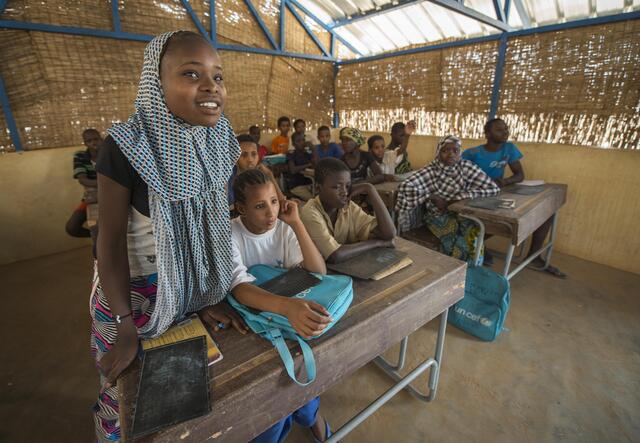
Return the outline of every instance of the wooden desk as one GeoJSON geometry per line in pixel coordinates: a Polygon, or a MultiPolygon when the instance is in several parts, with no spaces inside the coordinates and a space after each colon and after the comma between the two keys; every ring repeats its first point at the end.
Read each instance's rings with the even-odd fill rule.
{"type": "MultiPolygon", "coordinates": [[[[453,211],[478,223],[482,232],[509,238],[511,242],[507,253],[503,275],[510,279],[522,269],[531,261],[548,250],[545,260],[548,267],[555,238],[557,219],[557,211],[566,203],[567,185],[563,184],[545,184],[542,192],[532,195],[522,195],[511,192],[515,189],[514,185],[504,188],[498,197],[516,200],[514,209],[500,209],[492,210],[472,207],[468,205],[469,200],[457,202],[449,206],[449,210],[453,211]],[[550,241],[511,272],[509,271],[515,247],[524,242],[531,234],[551,217],[553,217],[553,225],[550,241]]],[[[482,247],[476,249],[479,254],[482,247]]],[[[482,234],[480,247],[484,237],[482,234]]]]}
{"type": "MultiPolygon", "coordinates": [[[[372,360],[402,339],[401,349],[406,353],[407,335],[436,317],[440,315],[440,329],[435,358],[429,358],[412,371],[406,378],[395,385],[386,394],[388,398],[403,388],[412,389],[407,384],[418,374],[430,368],[429,395],[423,395],[422,400],[429,401],[435,397],[448,308],[463,297],[466,265],[462,262],[427,249],[402,239],[398,239],[399,248],[408,252],[415,263],[397,273],[379,281],[354,281],[354,301],[346,314],[327,334],[311,342],[317,366],[317,377],[315,383],[303,388],[290,381],[276,351],[269,342],[254,334],[243,336],[233,330],[212,334],[220,347],[225,359],[210,368],[213,407],[211,414],[175,426],[145,438],[140,441],[175,442],[198,442],[207,440],[225,442],[246,442],[372,360]]],[[[122,434],[124,438],[130,426],[133,406],[135,402],[140,365],[137,360],[118,381],[122,434]]],[[[367,410],[335,433],[336,438],[341,438],[374,410],[389,399],[380,397],[375,403],[376,408],[367,410]]],[[[386,369],[393,378],[394,367],[389,365],[386,369]]],[[[300,365],[301,359],[298,355],[295,362],[300,365]]],[[[383,367],[385,362],[378,360],[383,367]]]]}
{"type": "Polygon", "coordinates": [[[393,218],[395,211],[395,207],[397,194],[397,190],[401,182],[398,181],[388,182],[387,181],[374,185],[385,205],[389,210],[393,218]]]}

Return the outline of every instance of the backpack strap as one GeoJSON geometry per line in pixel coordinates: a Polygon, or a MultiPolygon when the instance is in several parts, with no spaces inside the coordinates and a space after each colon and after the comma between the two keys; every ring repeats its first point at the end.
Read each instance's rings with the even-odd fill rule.
{"type": "Polygon", "coordinates": [[[301,386],[307,386],[315,380],[316,376],[316,368],[315,361],[312,350],[308,344],[296,334],[295,337],[299,344],[302,350],[305,367],[307,375],[307,381],[303,383],[297,380],[294,371],[294,361],[280,329],[272,329],[266,333],[266,334],[278,351],[290,378],[296,383],[301,386]]]}

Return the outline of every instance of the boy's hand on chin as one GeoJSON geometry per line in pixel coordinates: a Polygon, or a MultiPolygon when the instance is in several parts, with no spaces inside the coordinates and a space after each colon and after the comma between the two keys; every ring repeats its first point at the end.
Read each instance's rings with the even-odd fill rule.
{"type": "Polygon", "coordinates": [[[360,195],[369,195],[370,191],[375,189],[372,184],[368,183],[360,183],[352,186],[352,189],[349,196],[352,199],[357,196],[360,195]]]}

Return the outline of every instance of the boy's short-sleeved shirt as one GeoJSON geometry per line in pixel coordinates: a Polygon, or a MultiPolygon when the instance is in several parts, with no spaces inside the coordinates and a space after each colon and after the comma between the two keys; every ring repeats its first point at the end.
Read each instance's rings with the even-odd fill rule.
{"type": "Polygon", "coordinates": [[[285,154],[289,151],[290,139],[289,137],[285,137],[281,135],[277,135],[272,141],[272,154],[285,154]]]}
{"type": "Polygon", "coordinates": [[[340,209],[334,226],[323,207],[319,195],[306,203],[301,212],[301,219],[313,241],[322,255],[326,259],[344,244],[355,243],[369,239],[371,233],[377,226],[377,219],[373,216],[367,214],[355,203],[351,201],[345,208],[340,209]]]}
{"type": "Polygon", "coordinates": [[[522,158],[523,154],[519,150],[516,145],[510,142],[505,142],[497,152],[491,152],[485,149],[485,145],[478,146],[465,150],[462,154],[462,158],[471,161],[477,165],[492,179],[499,179],[503,177],[506,166],[522,158]]]}
{"type": "Polygon", "coordinates": [[[75,179],[82,174],[86,174],[87,178],[93,180],[97,178],[94,161],[92,163],[91,155],[88,149],[84,151],[78,151],[74,153],[73,162],[73,178],[75,179]]]}
{"type": "Polygon", "coordinates": [[[315,146],[315,152],[319,159],[331,157],[340,159],[344,154],[340,146],[336,143],[330,141],[329,146],[327,151],[323,150],[320,144],[315,146]]]}

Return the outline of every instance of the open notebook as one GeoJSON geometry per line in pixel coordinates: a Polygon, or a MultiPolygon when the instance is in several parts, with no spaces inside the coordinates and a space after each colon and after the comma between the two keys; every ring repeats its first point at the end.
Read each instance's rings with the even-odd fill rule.
{"type": "Polygon", "coordinates": [[[339,273],[362,279],[366,279],[379,280],[400,270],[408,266],[413,263],[406,253],[393,248],[375,248],[341,263],[332,264],[328,263],[327,267],[332,270],[339,273]]]}

